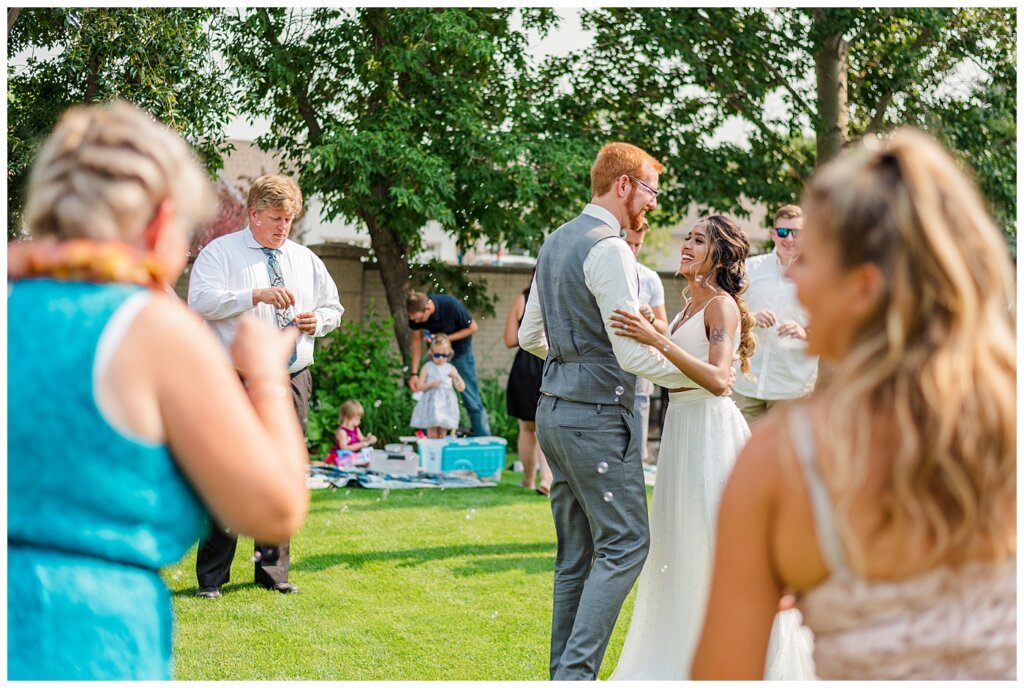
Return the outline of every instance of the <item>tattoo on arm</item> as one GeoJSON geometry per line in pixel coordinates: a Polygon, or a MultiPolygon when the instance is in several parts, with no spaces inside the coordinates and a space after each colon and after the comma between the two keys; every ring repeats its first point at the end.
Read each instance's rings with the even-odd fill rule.
{"type": "Polygon", "coordinates": [[[727,338],[727,334],[724,328],[711,327],[711,332],[709,336],[709,344],[715,344],[725,342],[727,338]]]}

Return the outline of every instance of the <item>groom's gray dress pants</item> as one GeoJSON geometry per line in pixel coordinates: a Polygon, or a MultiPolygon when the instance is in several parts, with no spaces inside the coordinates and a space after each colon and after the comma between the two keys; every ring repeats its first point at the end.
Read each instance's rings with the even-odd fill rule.
{"type": "Polygon", "coordinates": [[[609,639],[621,607],[642,568],[650,548],[646,493],[639,442],[631,412],[618,405],[579,403],[542,394],[537,408],[536,427],[538,439],[553,474],[550,499],[558,543],[554,572],[554,585],[550,672],[552,680],[595,680],[609,639]]]}

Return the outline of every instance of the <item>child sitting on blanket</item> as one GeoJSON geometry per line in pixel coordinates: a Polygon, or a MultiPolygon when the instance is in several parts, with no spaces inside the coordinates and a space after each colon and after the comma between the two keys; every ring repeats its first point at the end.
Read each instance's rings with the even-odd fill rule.
{"type": "Polygon", "coordinates": [[[454,352],[447,336],[443,334],[434,334],[429,350],[429,358],[420,371],[419,375],[421,395],[414,409],[410,425],[414,428],[426,429],[429,438],[442,438],[459,426],[460,414],[456,390],[461,391],[465,390],[465,383],[451,362],[454,352]]]}
{"type": "Polygon", "coordinates": [[[340,406],[339,417],[340,424],[335,433],[335,442],[331,450],[325,459],[325,463],[343,468],[369,466],[372,445],[378,440],[374,435],[364,436],[359,429],[364,412],[363,406],[357,400],[347,400],[340,406]]]}

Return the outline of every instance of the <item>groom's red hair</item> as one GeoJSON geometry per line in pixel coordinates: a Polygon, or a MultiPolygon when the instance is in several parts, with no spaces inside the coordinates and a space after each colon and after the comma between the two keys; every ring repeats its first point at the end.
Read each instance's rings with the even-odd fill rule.
{"type": "Polygon", "coordinates": [[[665,168],[657,159],[639,147],[625,142],[614,142],[605,145],[601,148],[591,169],[592,197],[600,196],[608,192],[616,179],[623,175],[642,177],[644,164],[649,163],[657,173],[663,172],[665,168]]]}

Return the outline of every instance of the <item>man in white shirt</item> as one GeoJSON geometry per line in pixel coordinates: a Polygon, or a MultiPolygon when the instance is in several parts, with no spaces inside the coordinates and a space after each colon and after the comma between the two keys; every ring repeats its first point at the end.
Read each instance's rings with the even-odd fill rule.
{"type": "Polygon", "coordinates": [[[769,253],[747,259],[746,266],[749,286],[744,295],[747,307],[756,320],[754,335],[757,341],[756,349],[750,361],[750,378],[738,372],[732,397],[750,425],[778,401],[795,399],[805,396],[813,389],[817,377],[818,359],[805,353],[807,317],[796,298],[795,286],[784,274],[798,252],[798,237],[803,221],[802,209],[794,205],[785,205],[776,212],[771,236],[775,248],[769,253]]]}
{"type": "Polygon", "coordinates": [[[554,578],[550,673],[553,680],[595,680],[616,618],[645,561],[650,540],[639,437],[633,418],[635,375],[640,374],[669,389],[691,384],[674,365],[650,347],[615,333],[609,319],[616,308],[637,313],[639,288],[635,257],[620,235],[622,228],[639,229],[647,211],[656,207],[661,164],[642,149],[620,142],[602,147],[591,170],[592,198],[580,215],[552,232],[540,250],[535,277],[518,335],[521,348],[546,360],[536,418],[537,435],[553,474],[550,497],[558,544],[554,578]]]}
{"type": "MultiPolygon", "coordinates": [[[[215,239],[200,252],[189,276],[188,306],[207,321],[226,348],[230,348],[241,315],[251,311],[256,317],[281,327],[295,326],[301,331],[289,363],[292,397],[298,421],[305,431],[312,380],[309,367],[313,360],[314,338],[326,335],[338,326],[344,311],[334,282],[320,258],[307,248],[288,239],[294,217],[302,210],[302,195],[296,183],[287,177],[266,174],[255,181],[248,195],[249,225],[240,231],[215,239]]],[[[197,553],[196,569],[199,585],[197,597],[219,598],[221,586],[227,582],[238,536],[211,521],[211,531],[197,553]]],[[[297,592],[297,587],[287,581],[290,556],[289,542],[278,545],[256,543],[254,556],[256,584],[283,593],[297,592]]]]}
{"type": "MultiPolygon", "coordinates": [[[[637,260],[639,291],[640,315],[648,320],[658,332],[664,334],[668,327],[663,283],[657,272],[640,263],[638,257],[647,233],[651,227],[645,218],[639,230],[624,228],[624,238],[637,260]]],[[[643,462],[648,463],[648,436],[650,405],[650,399],[655,389],[654,383],[638,375],[635,392],[634,415],[638,424],[641,440],[641,454],[643,462]]]]}

